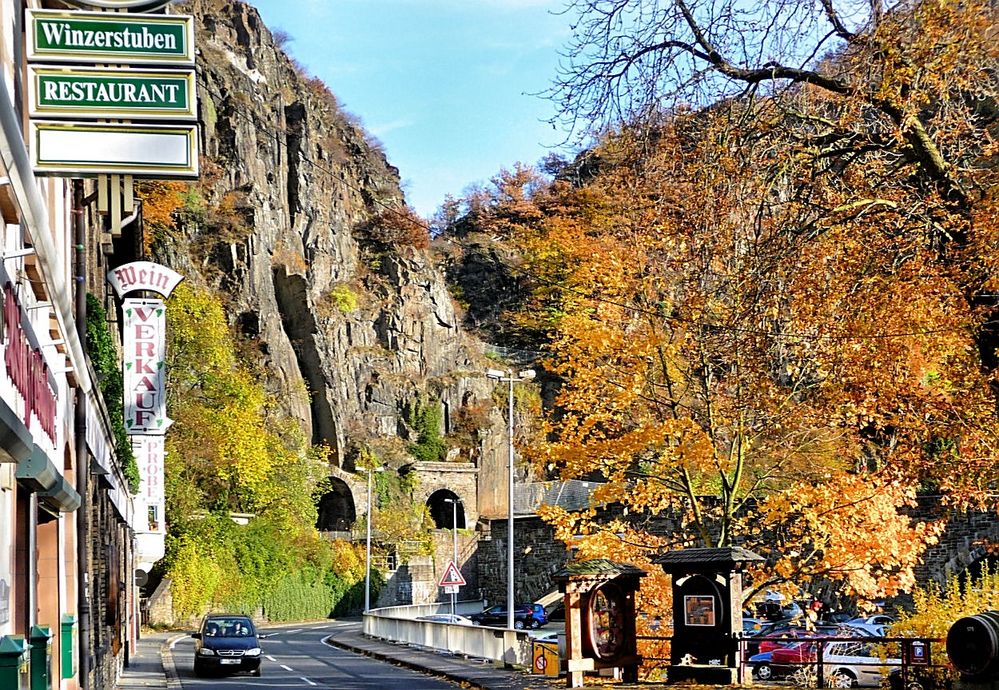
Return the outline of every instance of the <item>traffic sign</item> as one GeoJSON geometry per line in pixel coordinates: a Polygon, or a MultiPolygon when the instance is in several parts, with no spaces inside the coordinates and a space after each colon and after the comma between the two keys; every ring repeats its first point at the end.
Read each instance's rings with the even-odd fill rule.
{"type": "Polygon", "coordinates": [[[459,587],[467,584],[459,569],[452,559],[448,564],[439,582],[439,587],[459,587]]]}

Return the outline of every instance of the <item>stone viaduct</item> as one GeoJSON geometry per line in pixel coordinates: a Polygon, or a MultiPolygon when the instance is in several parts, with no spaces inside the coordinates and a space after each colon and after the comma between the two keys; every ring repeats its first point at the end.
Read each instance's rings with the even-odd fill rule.
{"type": "MultiPolygon", "coordinates": [[[[441,596],[436,585],[457,545],[458,564],[468,584],[461,592],[461,599],[480,598],[492,603],[506,601],[507,518],[505,494],[506,478],[493,475],[486,480],[476,464],[463,462],[416,463],[419,479],[416,499],[425,504],[435,525],[435,555],[414,559],[389,569],[389,584],[379,597],[379,606],[439,600],[441,596]]],[[[554,590],[552,575],[567,563],[572,553],[554,537],[553,530],[535,515],[541,504],[557,504],[571,510],[586,507],[593,483],[571,482],[517,483],[515,487],[514,531],[516,583],[515,590],[518,600],[535,600],[554,590]]],[[[999,516],[994,512],[946,512],[935,496],[922,497],[912,516],[920,520],[945,519],[947,526],[939,542],[927,549],[922,566],[916,571],[920,581],[945,582],[949,575],[965,572],[978,573],[986,562],[995,568],[998,559],[989,546],[999,544],[999,516]]],[[[320,508],[320,530],[336,533],[349,531],[355,520],[366,512],[366,485],[362,477],[337,470],[333,491],[323,498],[320,508]]],[[[668,518],[663,518],[665,532],[670,530],[668,518]]]]}

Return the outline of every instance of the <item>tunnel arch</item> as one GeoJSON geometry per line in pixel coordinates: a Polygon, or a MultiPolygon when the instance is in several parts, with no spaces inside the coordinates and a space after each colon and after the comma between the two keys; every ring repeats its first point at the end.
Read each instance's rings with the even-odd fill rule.
{"type": "Polygon", "coordinates": [[[458,495],[449,489],[439,489],[431,494],[425,502],[436,529],[466,528],[465,508],[463,503],[458,495]],[[457,500],[457,511],[451,502],[457,500]]]}
{"type": "Polygon", "coordinates": [[[357,515],[352,492],[346,482],[336,477],[330,477],[330,490],[319,499],[318,508],[317,528],[320,532],[345,531],[351,529],[357,519],[357,515]]]}

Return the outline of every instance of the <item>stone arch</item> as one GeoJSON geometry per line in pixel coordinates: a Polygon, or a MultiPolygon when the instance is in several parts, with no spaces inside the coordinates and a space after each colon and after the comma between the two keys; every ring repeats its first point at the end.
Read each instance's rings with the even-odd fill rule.
{"type": "Polygon", "coordinates": [[[427,499],[426,504],[436,529],[466,529],[466,524],[464,504],[456,493],[448,489],[440,489],[431,494],[427,499]],[[456,511],[454,504],[450,501],[459,501],[456,511]]]}
{"type": "Polygon", "coordinates": [[[318,510],[317,528],[320,532],[341,531],[349,530],[358,518],[352,491],[346,482],[336,477],[330,477],[330,490],[319,499],[318,510]]]}
{"type": "Polygon", "coordinates": [[[971,552],[970,557],[974,559],[958,574],[960,586],[965,587],[968,583],[980,579],[985,572],[995,573],[999,571],[999,554],[989,551],[984,545],[979,545],[975,550],[971,552]]]}
{"type": "Polygon", "coordinates": [[[932,504],[929,499],[924,499],[928,505],[921,505],[920,517],[924,519],[946,518],[946,526],[937,543],[927,548],[923,558],[923,565],[915,571],[919,581],[933,580],[944,586],[950,576],[962,577],[965,572],[972,568],[972,574],[976,573],[986,564],[995,565],[994,556],[989,560],[990,545],[999,544],[999,524],[993,511],[973,511],[944,514],[938,500],[932,504]]]}

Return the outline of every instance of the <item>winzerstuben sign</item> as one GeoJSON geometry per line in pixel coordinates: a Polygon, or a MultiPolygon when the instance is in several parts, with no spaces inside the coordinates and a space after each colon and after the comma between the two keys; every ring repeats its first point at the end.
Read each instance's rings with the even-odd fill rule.
{"type": "Polygon", "coordinates": [[[28,60],[38,62],[110,62],[124,64],[164,64],[193,67],[195,61],[193,17],[184,15],[132,14],[68,11],[27,10],[28,40],[28,60]]]}
{"type": "Polygon", "coordinates": [[[63,116],[89,118],[124,117],[140,119],[196,120],[194,70],[170,70],[148,71],[108,69],[73,69],[38,66],[29,66],[29,113],[31,117],[56,117],[63,116]]]}

